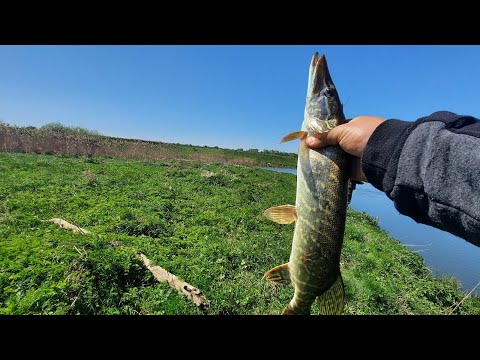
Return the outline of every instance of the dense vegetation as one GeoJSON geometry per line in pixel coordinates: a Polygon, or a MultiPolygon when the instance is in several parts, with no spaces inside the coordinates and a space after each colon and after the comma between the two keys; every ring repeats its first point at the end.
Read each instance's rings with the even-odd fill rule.
{"type": "Polygon", "coordinates": [[[295,167],[297,158],[295,153],[287,153],[274,150],[244,149],[224,149],[216,147],[199,146],[109,137],[101,135],[97,132],[79,127],[70,127],[57,123],[47,124],[39,128],[11,126],[0,122],[0,152],[31,153],[57,155],[92,156],[102,156],[160,160],[190,160],[204,162],[224,163],[254,166],[264,166],[295,167]]]}
{"type": "MultiPolygon", "coordinates": [[[[288,260],[293,232],[293,225],[279,225],[262,218],[261,214],[266,207],[295,202],[295,176],[240,166],[178,161],[166,161],[17,154],[0,154],[0,314],[203,314],[194,305],[165,284],[158,284],[138,258],[136,252],[141,251],[153,261],[202,290],[210,301],[206,314],[279,314],[294,293],[290,287],[274,288],[261,279],[265,271],[288,260]],[[93,234],[85,236],[65,230],[43,220],[56,217],[62,218],[89,230],[93,234]]],[[[448,314],[464,296],[453,279],[432,277],[419,255],[409,251],[379,228],[373,219],[365,214],[349,210],[341,265],[347,293],[346,314],[448,314]]],[[[480,302],[478,296],[465,300],[454,313],[467,314],[480,314],[480,302]]]]}

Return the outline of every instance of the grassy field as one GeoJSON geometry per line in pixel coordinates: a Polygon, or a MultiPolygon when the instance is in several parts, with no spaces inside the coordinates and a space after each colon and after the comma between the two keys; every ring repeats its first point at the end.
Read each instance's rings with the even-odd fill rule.
{"type": "Polygon", "coordinates": [[[90,130],[78,127],[68,127],[58,123],[46,124],[40,128],[11,126],[0,122],[0,152],[15,153],[31,153],[55,155],[94,156],[100,156],[157,160],[190,160],[200,162],[221,163],[254,166],[296,167],[297,158],[296,153],[288,153],[272,150],[246,149],[224,149],[216,147],[198,146],[191,145],[118,138],[104,136],[90,130]]]}
{"type": "MultiPolygon", "coordinates": [[[[295,176],[240,166],[193,162],[120,159],[101,157],[63,157],[46,155],[0,154],[0,314],[279,314],[294,293],[290,287],[274,288],[261,279],[266,270],[288,261],[294,225],[278,225],[261,217],[263,210],[271,206],[295,202],[295,176]],[[156,263],[203,291],[211,304],[206,311],[200,310],[167,285],[157,283],[136,255],[139,250],[156,263]],[[90,231],[92,235],[82,236],[41,220],[61,217],[90,231]]],[[[349,209],[341,266],[347,293],[346,314],[447,314],[464,296],[453,279],[432,277],[419,255],[406,249],[380,229],[371,217],[349,209]]],[[[478,296],[465,300],[455,314],[480,314],[480,302],[478,296]]]]}

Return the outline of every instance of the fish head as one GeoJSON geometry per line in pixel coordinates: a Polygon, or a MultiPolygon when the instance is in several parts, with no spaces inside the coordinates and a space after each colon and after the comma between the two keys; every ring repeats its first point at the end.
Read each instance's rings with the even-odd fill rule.
{"type": "Polygon", "coordinates": [[[318,53],[315,53],[311,61],[304,118],[301,130],[306,131],[310,134],[326,132],[339,125],[345,122],[342,105],[340,101],[338,93],[330,75],[324,54],[320,57],[318,53]]]}

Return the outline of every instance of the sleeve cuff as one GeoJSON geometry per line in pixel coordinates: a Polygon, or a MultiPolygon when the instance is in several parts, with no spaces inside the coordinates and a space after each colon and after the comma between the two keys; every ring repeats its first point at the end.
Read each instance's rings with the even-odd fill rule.
{"type": "Polygon", "coordinates": [[[410,131],[408,131],[413,123],[411,122],[394,119],[389,119],[378,126],[372,134],[367,143],[361,161],[362,170],[370,183],[376,188],[387,193],[390,188],[393,188],[393,184],[396,174],[396,169],[402,148],[410,131]],[[390,165],[394,166],[393,170],[390,165]]]}

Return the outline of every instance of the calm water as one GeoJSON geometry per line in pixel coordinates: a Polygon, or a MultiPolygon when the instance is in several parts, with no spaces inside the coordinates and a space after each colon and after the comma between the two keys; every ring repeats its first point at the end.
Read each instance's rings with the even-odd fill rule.
{"type": "MultiPolygon", "coordinates": [[[[460,238],[432,227],[417,223],[413,220],[399,213],[395,208],[392,201],[384,194],[369,184],[358,185],[354,192],[350,206],[354,209],[365,212],[374,217],[378,218],[380,226],[408,248],[419,253],[425,260],[426,265],[430,268],[434,275],[444,275],[456,277],[461,283],[463,291],[470,291],[480,280],[480,247],[475,246],[460,238]]],[[[265,169],[296,174],[296,169],[272,168],[262,168],[265,169]]],[[[480,285],[473,293],[480,295],[480,285]]]]}

